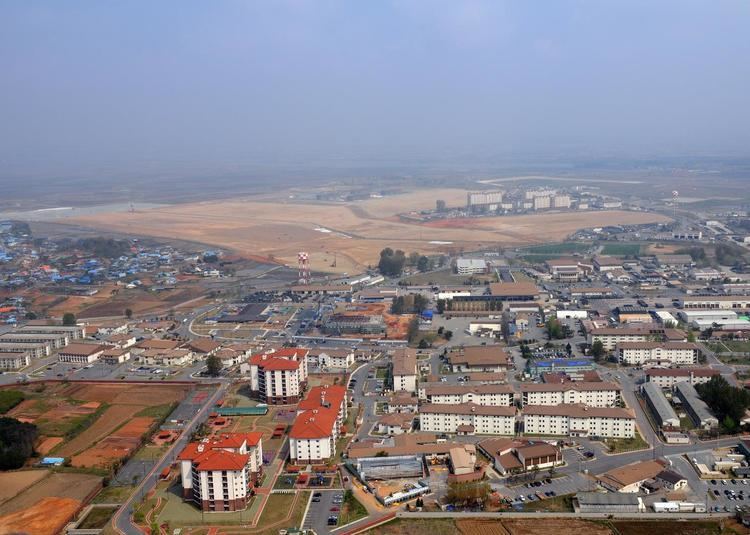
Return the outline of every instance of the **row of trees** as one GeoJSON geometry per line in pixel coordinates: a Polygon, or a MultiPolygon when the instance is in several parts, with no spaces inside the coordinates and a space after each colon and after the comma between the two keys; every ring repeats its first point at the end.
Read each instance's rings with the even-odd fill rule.
{"type": "Polygon", "coordinates": [[[428,257],[417,252],[412,252],[407,257],[405,252],[401,250],[394,250],[390,248],[386,248],[381,251],[378,266],[379,271],[384,275],[395,277],[401,274],[405,266],[413,267],[422,272],[428,271],[434,267],[434,262],[428,257]]]}
{"type": "Polygon", "coordinates": [[[750,391],[730,385],[721,375],[712,377],[708,383],[696,385],[696,390],[702,399],[714,413],[720,421],[724,430],[731,433],[737,430],[746,410],[750,407],[750,391]]]}
{"type": "Polygon", "coordinates": [[[395,314],[414,313],[420,313],[424,311],[429,303],[429,300],[421,294],[411,294],[404,296],[399,296],[393,300],[391,307],[391,313],[395,314]]]}

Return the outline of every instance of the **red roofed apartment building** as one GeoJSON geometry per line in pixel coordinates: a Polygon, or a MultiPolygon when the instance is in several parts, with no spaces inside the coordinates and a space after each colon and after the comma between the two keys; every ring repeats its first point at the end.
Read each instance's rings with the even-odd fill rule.
{"type": "Polygon", "coordinates": [[[347,415],[347,402],[346,389],[342,386],[319,386],[312,389],[306,399],[299,403],[297,416],[289,434],[290,440],[290,456],[293,462],[317,463],[336,456],[336,441],[342,432],[347,415]]]}
{"type": "Polygon", "coordinates": [[[298,403],[305,388],[308,375],[307,360],[308,350],[303,348],[282,348],[273,352],[252,355],[249,361],[250,367],[250,384],[252,392],[261,400],[269,404],[294,404],[298,403]]]}
{"type": "Polygon", "coordinates": [[[194,502],[204,511],[235,511],[245,509],[253,487],[262,475],[262,432],[257,432],[223,434],[217,438],[189,443],[177,458],[181,464],[181,474],[183,498],[194,502]]]}

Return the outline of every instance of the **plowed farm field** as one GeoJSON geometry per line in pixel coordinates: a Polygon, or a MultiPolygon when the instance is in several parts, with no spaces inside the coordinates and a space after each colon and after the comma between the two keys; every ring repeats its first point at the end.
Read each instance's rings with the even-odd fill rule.
{"type": "Polygon", "coordinates": [[[420,224],[399,219],[396,214],[434,207],[437,199],[447,200],[453,206],[465,204],[466,191],[454,189],[425,190],[351,203],[276,202],[252,197],[238,200],[178,204],[139,211],[103,213],[74,217],[60,221],[96,229],[166,238],[189,240],[222,247],[247,257],[296,265],[298,251],[309,252],[312,270],[338,273],[355,271],[377,263],[380,251],[387,247],[423,253],[453,252],[505,245],[509,246],[560,241],[579,229],[610,225],[661,222],[670,221],[666,216],[646,212],[612,211],[567,212],[443,221],[427,224],[420,224]]]}
{"type": "Polygon", "coordinates": [[[35,423],[40,433],[38,448],[51,455],[70,458],[74,467],[107,468],[120,459],[128,456],[138,448],[156,420],[151,409],[158,407],[163,409],[172,403],[181,401],[190,390],[190,386],[165,384],[145,385],[133,385],[125,383],[50,383],[43,385],[36,384],[25,388],[26,400],[9,412],[11,416],[35,423]]]}

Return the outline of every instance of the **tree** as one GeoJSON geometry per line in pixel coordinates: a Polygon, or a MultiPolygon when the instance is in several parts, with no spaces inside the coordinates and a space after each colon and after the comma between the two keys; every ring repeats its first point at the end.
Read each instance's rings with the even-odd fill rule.
{"type": "Polygon", "coordinates": [[[218,356],[214,355],[210,355],[207,359],[206,363],[207,367],[206,371],[207,375],[214,377],[219,376],[222,368],[221,361],[218,356]]]}
{"type": "Polygon", "coordinates": [[[429,302],[428,299],[421,294],[415,294],[413,300],[413,308],[415,312],[420,313],[425,310],[429,302]]]}
{"type": "Polygon", "coordinates": [[[37,427],[33,424],[21,422],[14,418],[0,417],[0,470],[9,470],[21,468],[32,455],[34,451],[34,444],[37,438],[38,432],[37,427]]]}
{"type": "MultiPolygon", "coordinates": [[[[687,333],[687,341],[693,343],[696,341],[695,333],[692,330],[687,333]]],[[[710,330],[713,331],[713,329],[710,330]]]]}
{"type": "Polygon", "coordinates": [[[599,339],[593,342],[591,349],[591,354],[596,362],[599,362],[605,354],[605,349],[602,342],[599,339]]]}
{"type": "Polygon", "coordinates": [[[569,358],[572,354],[572,347],[570,343],[568,342],[565,347],[566,353],[568,356],[569,358]]]}
{"type": "Polygon", "coordinates": [[[448,341],[452,339],[453,334],[451,330],[445,330],[443,334],[444,338],[448,341]]]}
{"type": "Polygon", "coordinates": [[[414,317],[408,324],[407,335],[409,341],[414,342],[416,338],[419,334],[419,322],[418,318],[414,317]]]}
{"type": "Polygon", "coordinates": [[[701,398],[721,422],[727,432],[731,432],[735,430],[737,423],[743,419],[745,412],[750,406],[750,391],[743,388],[735,387],[729,384],[723,376],[713,376],[707,383],[695,385],[695,389],[701,398]]]}
{"type": "Polygon", "coordinates": [[[25,315],[25,318],[28,320],[33,320],[37,319],[37,315],[33,312],[32,311],[28,311],[25,315]]]}
{"type": "Polygon", "coordinates": [[[562,325],[560,321],[551,317],[546,323],[545,327],[548,340],[565,338],[565,333],[562,325]]]}
{"type": "Polygon", "coordinates": [[[125,309],[125,314],[126,318],[131,319],[133,315],[133,313],[132,309],[128,308],[125,309]]]}
{"type": "Polygon", "coordinates": [[[417,269],[421,272],[425,272],[429,270],[430,265],[430,261],[428,257],[423,255],[421,256],[420,256],[417,262],[417,269]]]}
{"type": "Polygon", "coordinates": [[[75,326],[77,323],[76,317],[73,313],[69,312],[67,312],[63,315],[62,322],[64,326],[75,326]]]}
{"type": "Polygon", "coordinates": [[[442,314],[444,312],[446,303],[444,299],[438,299],[436,305],[436,307],[438,314],[442,314]]]}
{"type": "Polygon", "coordinates": [[[417,252],[413,252],[409,254],[408,261],[408,265],[411,266],[416,266],[418,263],[420,256],[421,255],[417,252]]]}
{"type": "Polygon", "coordinates": [[[405,311],[405,301],[403,296],[397,296],[393,301],[391,305],[391,314],[403,314],[405,311]]]}
{"type": "Polygon", "coordinates": [[[387,451],[381,450],[374,455],[376,457],[388,457],[389,455],[387,451]]]}
{"type": "Polygon", "coordinates": [[[379,271],[384,275],[394,277],[400,275],[406,262],[405,252],[398,250],[394,251],[390,248],[386,248],[381,251],[378,266],[379,271]]]}
{"type": "Polygon", "coordinates": [[[419,343],[418,346],[419,349],[426,349],[429,347],[429,343],[423,338],[422,338],[419,343]]]}

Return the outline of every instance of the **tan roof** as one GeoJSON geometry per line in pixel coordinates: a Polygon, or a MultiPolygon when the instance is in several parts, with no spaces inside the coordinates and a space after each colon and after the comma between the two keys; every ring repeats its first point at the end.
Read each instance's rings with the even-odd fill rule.
{"type": "Polygon", "coordinates": [[[678,368],[674,369],[658,368],[648,368],[645,373],[650,376],[677,377],[685,377],[690,376],[691,372],[695,376],[709,376],[720,375],[720,371],[708,368],[678,368]]]}
{"type": "Polygon", "coordinates": [[[573,258],[557,258],[553,259],[550,259],[545,262],[549,267],[566,266],[578,266],[579,259],[573,258]]]}
{"type": "Polygon", "coordinates": [[[468,374],[469,380],[473,382],[492,381],[506,381],[506,374],[503,372],[473,372],[468,374]]]}
{"type": "Polygon", "coordinates": [[[604,390],[609,391],[621,391],[620,385],[612,382],[589,382],[579,381],[577,382],[569,381],[558,383],[543,383],[521,384],[521,392],[557,392],[573,390],[580,391],[600,391],[604,390]]]}
{"type": "Polygon", "coordinates": [[[399,348],[394,351],[394,353],[392,357],[393,369],[392,371],[393,375],[416,375],[417,351],[412,348],[399,348]]]}
{"type": "Polygon", "coordinates": [[[597,477],[602,482],[618,489],[653,478],[665,469],[663,461],[655,460],[648,460],[646,461],[638,462],[623,466],[609,471],[597,477]]]}
{"type": "Polygon", "coordinates": [[[450,449],[449,452],[451,463],[455,471],[460,468],[465,468],[474,469],[474,463],[470,454],[464,447],[457,446],[450,449]]]}
{"type": "Polygon", "coordinates": [[[508,354],[506,346],[496,345],[488,345],[484,346],[469,346],[465,347],[461,350],[449,353],[449,359],[452,364],[464,364],[468,366],[479,366],[484,365],[493,366],[498,365],[507,366],[508,362],[508,354]]]}
{"type": "Polygon", "coordinates": [[[687,296],[682,299],[687,302],[694,301],[702,301],[706,302],[723,301],[729,301],[746,302],[750,301],[750,296],[736,296],[687,296]]]}
{"type": "Polygon", "coordinates": [[[561,404],[554,406],[527,405],[523,409],[521,413],[531,415],[567,416],[570,417],[605,417],[635,419],[635,416],[632,410],[621,408],[602,408],[590,407],[580,404],[561,404]]]}
{"type": "Polygon", "coordinates": [[[152,339],[145,339],[138,343],[136,347],[144,349],[174,349],[181,345],[179,341],[172,340],[152,339]]]}
{"type": "Polygon", "coordinates": [[[425,386],[425,393],[428,395],[461,395],[469,393],[484,394],[513,394],[514,391],[511,385],[506,384],[466,385],[451,385],[443,383],[438,383],[425,386]]]}
{"type": "Polygon", "coordinates": [[[390,414],[386,414],[382,416],[378,419],[378,423],[383,425],[398,426],[405,428],[410,428],[413,421],[416,415],[412,413],[392,413],[390,414]]]}
{"type": "Polygon", "coordinates": [[[76,343],[72,343],[60,350],[59,354],[81,356],[89,356],[104,351],[109,346],[96,344],[76,343]]]}
{"type": "Polygon", "coordinates": [[[348,453],[349,458],[353,458],[372,457],[382,451],[387,452],[390,457],[401,455],[418,455],[422,454],[427,455],[437,455],[448,454],[451,448],[456,447],[460,447],[464,448],[471,453],[475,453],[476,449],[475,445],[448,441],[438,443],[436,435],[429,433],[412,433],[408,434],[397,435],[393,438],[394,446],[387,446],[376,444],[371,444],[364,446],[359,443],[355,443],[349,448],[348,453]]]}
{"type": "Polygon", "coordinates": [[[593,259],[597,264],[607,266],[617,266],[622,265],[623,261],[621,258],[617,258],[609,256],[598,256],[593,259]]]}
{"type": "Polygon", "coordinates": [[[484,406],[471,403],[465,403],[461,404],[425,404],[420,407],[419,412],[427,414],[429,413],[436,414],[459,414],[468,415],[472,414],[492,416],[515,416],[515,407],[509,406],[484,406]]]}
{"type": "Polygon", "coordinates": [[[539,288],[532,282],[521,282],[507,283],[492,283],[489,285],[491,295],[495,296],[504,297],[530,296],[535,297],[539,295],[539,288]]]}

